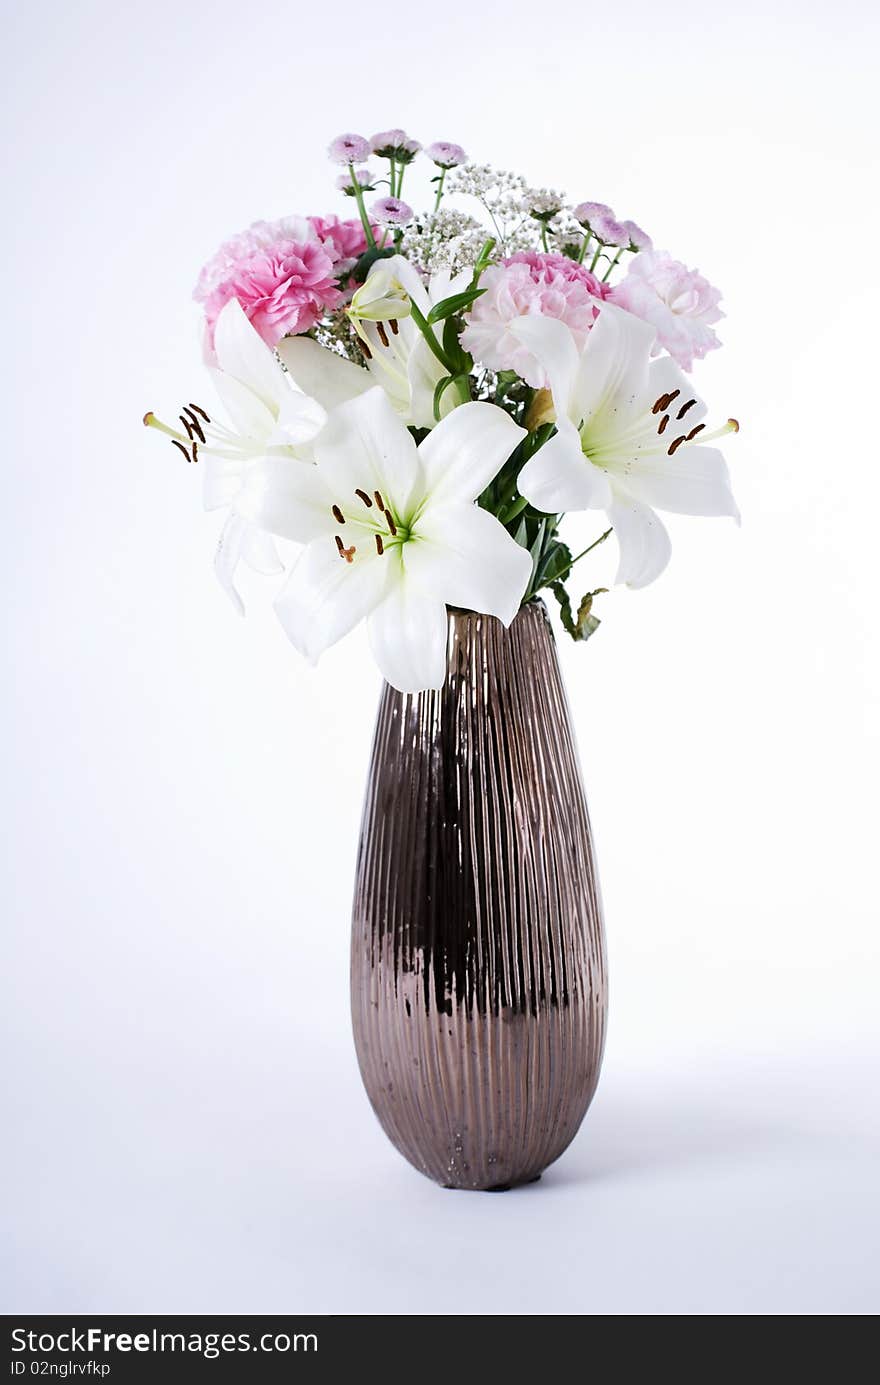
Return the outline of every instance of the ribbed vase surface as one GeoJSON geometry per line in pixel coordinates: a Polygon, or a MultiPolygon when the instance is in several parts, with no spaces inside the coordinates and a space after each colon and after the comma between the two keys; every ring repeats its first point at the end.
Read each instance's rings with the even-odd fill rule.
{"type": "Polygon", "coordinates": [[[604,1039],[607,995],[601,902],[580,767],[552,631],[541,602],[523,608],[507,631],[495,618],[450,611],[447,680],[442,690],[403,695],[386,685],[381,696],[365,800],[353,913],[351,982],[354,1037],[363,1080],[374,1109],[390,1140],[418,1170],[445,1186],[469,1189],[503,1188],[533,1180],[564,1151],[577,1131],[597,1085],[604,1039]]]}

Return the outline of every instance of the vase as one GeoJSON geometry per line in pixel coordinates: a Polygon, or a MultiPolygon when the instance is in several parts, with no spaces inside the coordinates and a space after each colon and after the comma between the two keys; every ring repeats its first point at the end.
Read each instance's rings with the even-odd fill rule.
{"type": "Polygon", "coordinates": [[[501,1190],[532,1181],[567,1148],[582,1122],[598,1081],[606,1025],[607,985],[601,901],[579,761],[553,635],[544,606],[533,600],[506,629],[496,618],[460,611],[449,611],[446,680],[443,689],[405,695],[385,685],[381,695],[366,791],[353,906],[351,988],[354,1037],[363,1082],[377,1117],[392,1143],[418,1170],[448,1188],[501,1190]]]}

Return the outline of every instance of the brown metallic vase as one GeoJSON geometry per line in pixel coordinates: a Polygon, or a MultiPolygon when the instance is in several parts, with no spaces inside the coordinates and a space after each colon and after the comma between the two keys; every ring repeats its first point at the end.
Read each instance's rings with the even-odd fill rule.
{"type": "Polygon", "coordinates": [[[450,611],[447,680],[442,690],[406,695],[385,686],[381,698],[366,794],[353,914],[351,985],[355,1044],[366,1090],[388,1138],[418,1170],[447,1187],[498,1190],[533,1180],[565,1150],[579,1128],[598,1081],[606,1020],[606,977],[601,902],[579,763],[552,632],[542,603],[534,602],[521,610],[508,631],[495,618],[450,611]]]}

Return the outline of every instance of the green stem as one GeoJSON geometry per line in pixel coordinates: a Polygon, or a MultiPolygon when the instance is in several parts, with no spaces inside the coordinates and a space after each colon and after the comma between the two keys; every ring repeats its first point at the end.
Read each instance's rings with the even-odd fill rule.
{"type": "Polygon", "coordinates": [[[609,265],[605,273],[602,277],[602,282],[607,282],[611,274],[618,263],[619,262],[623,252],[623,248],[619,248],[615,256],[609,265]]]}
{"type": "Polygon", "coordinates": [[[366,210],[364,202],[362,190],[356,176],[353,164],[348,164],[353,189],[368,246],[376,249],[376,242],[366,210]]]}
{"type": "Polygon", "coordinates": [[[547,238],[546,224],[541,221],[541,239],[543,248],[545,252],[549,253],[549,246],[547,238]]]}
{"type": "Polygon", "coordinates": [[[410,315],[426,340],[433,353],[450,375],[455,373],[451,365],[437,340],[435,335],[426,319],[414,302],[410,298],[411,311],[410,315]]]}
{"type": "Polygon", "coordinates": [[[488,266],[496,243],[495,239],[490,237],[483,244],[476,262],[469,287],[473,290],[478,286],[481,275],[488,266]]]}
{"type": "Polygon", "coordinates": [[[396,187],[397,169],[396,160],[389,156],[390,179],[389,184],[391,196],[397,196],[396,187]]]}
{"type": "Polygon", "coordinates": [[[439,208],[443,194],[445,178],[447,170],[442,167],[438,184],[434,208],[434,214],[436,214],[439,208]]]}
{"type": "Polygon", "coordinates": [[[613,527],[609,527],[605,532],[572,560],[553,580],[563,580],[570,572],[576,563],[591,552],[608,538],[613,531],[613,527]]]}
{"type": "Polygon", "coordinates": [[[584,260],[591,237],[590,233],[586,231],[577,262],[582,264],[584,260]]]}
{"type": "Polygon", "coordinates": [[[602,251],[602,243],[601,241],[597,243],[597,248],[590,265],[590,273],[594,272],[602,251]]]}

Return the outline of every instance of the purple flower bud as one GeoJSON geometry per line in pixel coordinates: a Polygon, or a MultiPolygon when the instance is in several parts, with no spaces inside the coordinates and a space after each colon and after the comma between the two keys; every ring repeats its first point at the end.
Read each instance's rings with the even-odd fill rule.
{"type": "Polygon", "coordinates": [[[414,214],[413,209],[403,201],[393,196],[385,196],[374,201],[370,210],[371,217],[379,224],[385,226],[404,226],[412,221],[414,214]]]}
{"type": "Polygon", "coordinates": [[[328,147],[328,156],[332,162],[340,164],[351,164],[363,162],[370,155],[370,146],[368,141],[358,134],[346,133],[335,138],[328,147]]]}
{"type": "Polygon", "coordinates": [[[596,217],[603,217],[613,219],[614,214],[611,208],[604,203],[585,201],[574,208],[573,214],[576,220],[583,225],[591,225],[596,217]]]}
{"type": "Polygon", "coordinates": [[[636,223],[631,220],[624,220],[621,224],[629,234],[629,240],[630,246],[637,250],[651,249],[653,245],[651,237],[639,227],[636,223]]]}
{"type": "MultiPolygon", "coordinates": [[[[372,189],[374,174],[367,168],[355,169],[355,178],[359,187],[368,190],[372,189]]],[[[336,181],[336,188],[353,196],[354,190],[350,173],[346,172],[340,175],[336,181]]]]}
{"type": "Polygon", "coordinates": [[[425,150],[426,155],[436,164],[443,169],[448,169],[461,165],[467,161],[467,155],[460,145],[444,141],[439,141],[429,145],[425,150]]]}
{"type": "Polygon", "coordinates": [[[625,224],[618,221],[611,215],[594,215],[589,223],[594,236],[604,244],[625,248],[630,244],[630,234],[625,224]]]}
{"type": "Polygon", "coordinates": [[[421,144],[416,140],[412,139],[401,129],[394,129],[372,135],[370,142],[371,151],[382,157],[389,158],[405,164],[411,162],[421,148],[421,144]]]}

